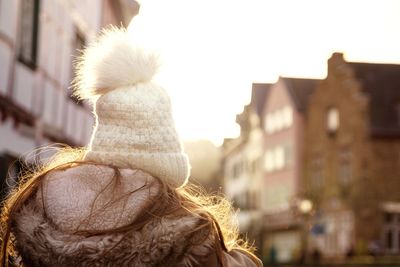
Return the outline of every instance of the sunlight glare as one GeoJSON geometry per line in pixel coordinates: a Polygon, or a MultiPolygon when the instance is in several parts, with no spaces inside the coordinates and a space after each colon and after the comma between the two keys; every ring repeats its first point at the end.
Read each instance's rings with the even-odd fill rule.
{"type": "Polygon", "coordinates": [[[400,29],[400,1],[337,0],[333,1],[308,0],[302,1],[281,0],[277,1],[254,0],[242,1],[215,0],[193,1],[173,0],[169,1],[155,0],[142,1],[139,15],[133,19],[129,28],[131,35],[160,55],[162,66],[156,79],[164,86],[171,96],[178,131],[184,140],[208,139],[217,144],[221,143],[224,137],[233,137],[239,134],[238,127],[235,123],[235,117],[250,100],[251,86],[252,82],[274,82],[279,75],[295,77],[323,78],[326,74],[326,61],[334,51],[345,52],[348,60],[363,61],[400,62],[400,37],[398,33],[400,29]]]}

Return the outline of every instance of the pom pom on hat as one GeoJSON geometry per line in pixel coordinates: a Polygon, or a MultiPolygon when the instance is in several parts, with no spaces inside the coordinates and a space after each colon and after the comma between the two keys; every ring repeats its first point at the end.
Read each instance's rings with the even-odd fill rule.
{"type": "Polygon", "coordinates": [[[91,99],[102,95],[119,87],[131,86],[140,83],[150,82],[157,70],[158,66],[158,57],[154,54],[146,51],[138,45],[133,42],[125,28],[112,27],[111,28],[103,30],[97,41],[85,49],[82,55],[78,60],[77,65],[77,75],[74,81],[74,95],[81,99],[91,99]]]}

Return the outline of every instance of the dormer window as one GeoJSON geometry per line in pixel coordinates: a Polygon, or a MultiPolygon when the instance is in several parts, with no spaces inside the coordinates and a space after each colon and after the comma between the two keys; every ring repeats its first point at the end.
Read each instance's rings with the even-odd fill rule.
{"type": "Polygon", "coordinates": [[[340,122],[339,117],[339,112],[337,108],[333,107],[332,107],[328,109],[327,116],[327,127],[328,133],[333,134],[335,134],[337,131],[339,127],[340,122]]]}

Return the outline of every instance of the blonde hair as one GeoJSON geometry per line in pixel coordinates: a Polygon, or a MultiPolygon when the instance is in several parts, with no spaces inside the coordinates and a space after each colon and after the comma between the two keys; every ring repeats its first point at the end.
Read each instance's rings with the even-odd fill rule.
{"type": "MultiPolygon", "coordinates": [[[[254,249],[246,240],[239,237],[238,223],[234,220],[235,216],[235,212],[230,201],[218,194],[209,195],[201,187],[190,183],[177,189],[158,179],[161,186],[160,195],[165,201],[158,201],[165,205],[155,205],[150,201],[148,206],[150,209],[150,213],[146,208],[138,218],[142,218],[131,224],[116,229],[85,234],[113,233],[130,229],[139,229],[145,225],[154,215],[162,215],[180,210],[191,213],[204,219],[204,227],[209,227],[215,236],[215,246],[220,263],[224,266],[224,261],[222,255],[222,251],[229,251],[233,249],[238,249],[245,252],[255,260],[254,249]]],[[[49,171],[65,169],[81,164],[88,164],[101,165],[97,163],[84,161],[82,160],[86,150],[82,149],[68,147],[64,147],[57,152],[47,163],[41,164],[37,164],[32,168],[21,175],[19,184],[14,188],[5,201],[2,208],[0,223],[1,229],[1,238],[2,244],[0,258],[0,266],[8,266],[8,256],[12,256],[16,255],[16,251],[12,234],[12,224],[16,214],[19,210],[30,197],[34,195],[37,190],[41,185],[44,178],[49,171]]],[[[119,174],[118,168],[110,165],[114,169],[116,174],[114,177],[118,180],[119,174]]]]}

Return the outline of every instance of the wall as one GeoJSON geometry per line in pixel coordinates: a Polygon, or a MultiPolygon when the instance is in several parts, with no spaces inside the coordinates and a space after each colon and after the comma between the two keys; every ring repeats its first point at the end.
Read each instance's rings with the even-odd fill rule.
{"type": "MultiPolygon", "coordinates": [[[[64,0],[39,0],[38,26],[37,37],[37,55],[36,66],[26,64],[19,60],[19,54],[21,43],[21,26],[22,0],[0,1],[0,150],[0,187],[6,191],[8,187],[5,185],[7,173],[15,173],[17,165],[12,162],[21,157],[28,161],[34,160],[36,153],[36,148],[49,145],[58,142],[76,146],[82,146],[88,143],[94,120],[90,106],[83,104],[78,104],[71,97],[70,83],[73,76],[72,71],[72,65],[73,57],[77,55],[75,50],[77,33],[89,42],[94,38],[101,24],[102,6],[101,1],[79,0],[70,1],[64,0]]],[[[16,179],[15,175],[7,178],[8,185],[13,184],[11,180],[16,179]]],[[[41,157],[50,156],[51,153],[41,153],[41,157]]]]}
{"type": "MultiPolygon", "coordinates": [[[[264,121],[267,115],[280,110],[285,107],[290,107],[292,114],[292,122],[290,126],[270,133],[264,130],[264,152],[280,146],[285,147],[285,165],[281,169],[269,171],[264,168],[264,198],[263,207],[266,212],[280,212],[289,208],[291,200],[295,197],[297,190],[297,183],[298,177],[297,173],[298,163],[298,154],[297,139],[300,115],[297,111],[287,91],[285,82],[280,78],[277,83],[272,86],[269,93],[263,114],[264,121]]],[[[266,127],[269,123],[264,123],[266,127]]]]}
{"type": "Polygon", "coordinates": [[[370,152],[370,139],[368,127],[368,100],[362,92],[361,84],[355,79],[352,69],[344,61],[342,57],[335,55],[328,62],[328,77],[320,83],[311,97],[308,111],[305,141],[305,178],[303,186],[314,204],[318,215],[313,218],[313,225],[322,224],[325,228],[325,234],[314,237],[320,241],[313,245],[319,247],[327,256],[343,255],[351,246],[356,247],[355,237],[359,235],[363,225],[367,226],[371,232],[371,224],[360,220],[360,215],[368,202],[376,206],[376,200],[367,189],[369,182],[369,172],[367,166],[374,165],[370,152]],[[339,114],[339,125],[336,131],[329,131],[327,127],[327,116],[330,108],[336,108],[339,114]],[[349,173],[348,180],[345,184],[340,170],[342,162],[341,156],[344,152],[349,154],[349,173]],[[343,214],[347,214],[349,223],[343,226],[335,222],[337,218],[344,218],[343,214]],[[340,236],[346,231],[347,241],[340,243],[340,236]]]}
{"type": "MultiPolygon", "coordinates": [[[[87,1],[43,0],[39,1],[40,8],[39,19],[37,68],[33,69],[24,64],[17,59],[19,46],[21,0],[18,1],[0,1],[0,59],[2,63],[0,70],[0,92],[27,113],[33,114],[36,119],[30,139],[30,146],[25,146],[25,151],[31,150],[38,146],[50,143],[55,139],[68,140],[74,144],[84,144],[88,141],[91,131],[93,120],[89,107],[84,105],[78,105],[68,96],[72,93],[69,88],[72,76],[72,65],[73,55],[76,55],[74,43],[78,31],[88,42],[94,37],[101,23],[101,16],[102,6],[100,2],[87,1]]],[[[4,122],[0,127],[5,127],[3,135],[7,129],[17,147],[19,143],[24,142],[19,129],[11,126],[11,122],[4,122]]],[[[15,154],[20,154],[21,150],[8,147],[15,154]]],[[[0,146],[0,151],[5,150],[6,146],[0,146]]]]}

